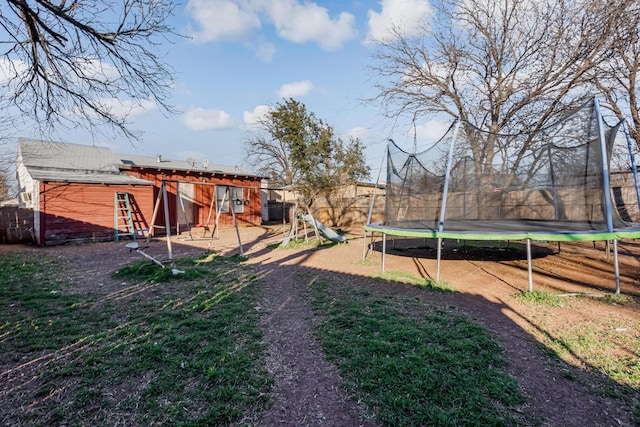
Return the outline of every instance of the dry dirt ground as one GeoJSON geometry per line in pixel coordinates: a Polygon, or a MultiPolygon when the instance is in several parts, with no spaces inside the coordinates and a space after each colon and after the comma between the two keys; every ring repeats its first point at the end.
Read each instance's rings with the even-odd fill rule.
{"type": "MultiPolygon", "coordinates": [[[[311,311],[301,294],[317,277],[385,289],[430,299],[432,303],[456,307],[487,327],[504,347],[510,373],[518,382],[528,402],[522,409],[524,416],[540,419],[543,426],[634,426],[631,409],[595,391],[593,386],[598,374],[591,372],[586,361],[575,358],[571,364],[551,359],[535,337],[553,335],[560,326],[590,319],[616,319],[626,327],[619,330],[640,337],[640,242],[622,242],[619,246],[622,293],[632,297],[622,305],[604,304],[596,298],[581,298],[578,304],[567,303],[561,310],[550,311],[524,302],[515,295],[528,289],[527,262],[517,244],[493,250],[464,250],[445,246],[440,279],[451,284],[455,292],[447,293],[424,292],[412,286],[370,280],[381,271],[380,236],[366,249],[367,259],[363,263],[363,233],[361,229],[347,230],[348,242],[332,246],[301,249],[274,249],[287,231],[280,226],[240,228],[243,252],[258,271],[263,284],[260,308],[265,341],[269,344],[268,367],[275,379],[273,395],[274,406],[255,423],[261,426],[377,426],[375,419],[367,418],[364,409],[343,392],[337,369],[324,358],[320,344],[314,337],[311,311]]],[[[556,244],[533,246],[534,289],[571,294],[576,293],[597,295],[615,290],[613,259],[602,241],[595,245],[590,242],[563,244],[559,252],[556,244]]],[[[70,259],[77,267],[76,280],[80,285],[84,278],[90,278],[93,291],[107,296],[118,291],[119,283],[111,278],[111,272],[140,256],[125,249],[123,242],[28,249],[70,259]]],[[[384,271],[400,271],[427,278],[435,278],[436,270],[435,250],[423,247],[435,243],[389,239],[384,271]]],[[[202,231],[172,239],[174,258],[210,249],[223,254],[238,253],[240,249],[235,230],[221,230],[220,239],[201,239],[202,231]]],[[[161,258],[167,256],[166,241],[159,240],[151,243],[148,252],[161,258]]]]}

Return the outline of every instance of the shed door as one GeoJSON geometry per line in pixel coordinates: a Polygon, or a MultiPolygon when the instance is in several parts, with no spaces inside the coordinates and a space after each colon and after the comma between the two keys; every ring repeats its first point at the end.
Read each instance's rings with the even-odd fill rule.
{"type": "Polygon", "coordinates": [[[195,215],[194,200],[195,188],[193,183],[177,183],[179,197],[176,198],[177,207],[176,205],[177,218],[180,229],[188,230],[195,222],[195,215]]]}

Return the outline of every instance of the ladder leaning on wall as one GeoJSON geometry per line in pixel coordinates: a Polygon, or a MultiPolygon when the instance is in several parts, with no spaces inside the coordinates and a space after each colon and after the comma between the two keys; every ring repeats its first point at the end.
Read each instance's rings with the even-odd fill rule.
{"type": "Polygon", "coordinates": [[[119,241],[120,237],[125,236],[131,236],[134,241],[136,240],[136,233],[131,208],[131,201],[127,192],[116,192],[114,195],[114,226],[115,242],[119,241]]]}

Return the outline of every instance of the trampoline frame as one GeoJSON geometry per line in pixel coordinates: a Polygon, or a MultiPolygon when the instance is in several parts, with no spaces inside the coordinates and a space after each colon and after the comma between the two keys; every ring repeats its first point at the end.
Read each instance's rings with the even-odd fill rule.
{"type": "Polygon", "coordinates": [[[371,223],[364,226],[363,260],[366,260],[367,248],[367,232],[371,232],[371,240],[373,240],[373,233],[382,233],[382,248],[381,271],[385,272],[386,236],[412,237],[437,240],[437,258],[436,281],[440,281],[442,243],[444,239],[483,241],[525,241],[527,249],[528,281],[528,291],[533,292],[533,281],[531,247],[531,241],[546,242],[559,242],[602,241],[613,242],[614,266],[616,282],[616,295],[621,292],[618,250],[618,240],[626,238],[632,239],[640,238],[640,225],[626,229],[615,229],[607,231],[570,232],[566,231],[558,232],[534,232],[528,231],[516,232],[484,233],[460,231],[446,231],[410,229],[387,227],[381,223],[371,223]]]}
{"type": "MultiPolygon", "coordinates": [[[[597,119],[601,156],[603,160],[602,170],[604,202],[606,216],[602,228],[594,229],[592,225],[588,227],[578,227],[579,222],[572,222],[572,226],[564,229],[558,228],[554,231],[545,231],[543,227],[524,227],[516,231],[504,231],[504,227],[499,226],[506,221],[493,221],[473,220],[474,223],[480,224],[484,223],[484,227],[477,228],[497,231],[471,231],[462,228],[456,231],[455,227],[444,229],[444,220],[446,208],[446,195],[443,200],[438,223],[422,228],[389,227],[382,223],[371,223],[375,199],[372,197],[369,211],[364,229],[363,250],[363,261],[367,257],[367,232],[371,233],[372,242],[374,233],[382,233],[382,250],[381,271],[385,271],[386,239],[387,235],[409,237],[437,239],[437,267],[436,280],[440,281],[442,246],[443,239],[450,239],[484,241],[525,241],[527,250],[528,280],[528,291],[533,292],[533,283],[531,245],[532,241],[548,242],[599,241],[613,242],[614,264],[617,294],[621,292],[618,250],[618,240],[625,238],[633,239],[640,238],[640,223],[629,223],[629,227],[614,229],[612,217],[613,204],[611,199],[609,173],[603,121],[598,101],[595,97],[593,101],[597,119]]],[[[629,134],[623,122],[623,127],[628,146],[638,202],[640,208],[640,186],[629,134]]],[[[453,131],[453,141],[450,147],[444,186],[445,195],[447,190],[453,148],[458,130],[459,121],[453,131]]],[[[379,182],[386,154],[380,166],[377,183],[379,182]]],[[[546,221],[541,221],[537,224],[542,224],[546,221]]]]}

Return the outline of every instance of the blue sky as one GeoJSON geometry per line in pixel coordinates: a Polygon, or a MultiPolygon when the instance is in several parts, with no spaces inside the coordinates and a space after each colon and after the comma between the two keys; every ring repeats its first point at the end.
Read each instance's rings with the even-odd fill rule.
{"type": "MultiPolygon", "coordinates": [[[[161,47],[166,53],[166,60],[175,71],[175,85],[169,102],[181,112],[176,116],[165,116],[152,103],[131,117],[132,127],[144,132],[141,140],[133,144],[124,138],[109,140],[99,137],[95,141],[81,133],[59,135],[63,141],[108,146],[117,152],[177,159],[194,158],[216,164],[247,166],[242,144],[253,118],[287,97],[303,102],[316,116],[331,123],[339,136],[346,140],[350,135],[357,136],[365,143],[367,160],[373,169],[372,180],[376,177],[387,139],[391,137],[403,147],[412,148],[414,131],[410,124],[396,124],[383,118],[378,105],[368,105],[362,100],[375,94],[371,69],[373,46],[367,41],[384,36],[392,23],[412,32],[419,21],[431,16],[430,4],[424,0],[304,1],[300,0],[185,0],[175,11],[171,24],[177,32],[188,36],[161,47]]],[[[441,135],[449,124],[418,123],[418,139],[429,138],[429,134],[441,135]]]]}

